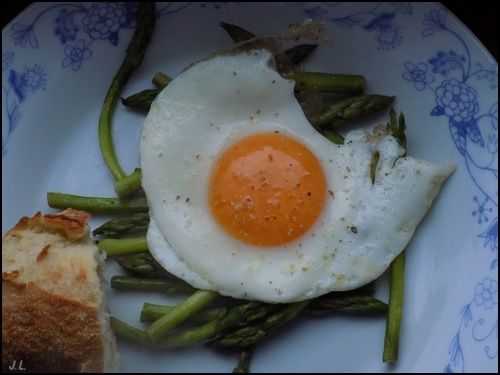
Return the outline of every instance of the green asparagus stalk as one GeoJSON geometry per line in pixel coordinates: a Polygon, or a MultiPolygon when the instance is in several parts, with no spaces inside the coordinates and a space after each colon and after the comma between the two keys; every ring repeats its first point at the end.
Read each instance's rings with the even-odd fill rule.
{"type": "Polygon", "coordinates": [[[159,89],[146,89],[122,99],[121,98],[122,104],[132,109],[143,112],[148,112],[150,109],[152,103],[161,90],[159,89]]]}
{"type": "Polygon", "coordinates": [[[149,215],[146,213],[135,213],[125,217],[115,218],[110,220],[93,230],[93,235],[109,238],[119,238],[133,234],[137,235],[140,234],[145,235],[149,224],[149,215]]]}
{"type": "Polygon", "coordinates": [[[191,293],[195,290],[190,285],[181,280],[140,278],[125,276],[113,276],[111,279],[111,287],[114,289],[124,291],[136,291],[159,292],[168,294],[191,293]]]}
{"type": "Polygon", "coordinates": [[[172,78],[165,74],[161,72],[157,72],[153,77],[152,82],[158,89],[162,89],[166,87],[170,82],[172,79],[172,78]]]}
{"type": "Polygon", "coordinates": [[[112,136],[112,119],[120,93],[132,74],[141,64],[152,35],[155,23],[155,4],[152,2],[139,3],[137,14],[137,25],[131,40],[127,49],[125,58],[113,79],[104,100],[99,120],[98,134],[100,147],[103,158],[108,168],[115,180],[119,180],[127,176],[119,163],[115,151],[112,136]]]}
{"type": "Polygon", "coordinates": [[[365,86],[365,77],[358,75],[332,74],[328,73],[308,72],[293,72],[286,76],[286,78],[296,81],[296,89],[301,90],[307,89],[308,90],[314,90],[338,93],[343,94],[358,95],[363,93],[365,86]]]}
{"type": "Polygon", "coordinates": [[[115,318],[112,318],[112,327],[116,335],[127,340],[141,345],[145,343],[149,345],[154,345],[154,347],[168,349],[181,348],[198,344],[205,342],[230,328],[239,326],[262,316],[262,304],[255,302],[249,302],[244,304],[235,306],[228,311],[225,315],[216,319],[210,321],[200,326],[187,329],[182,332],[167,336],[153,343],[147,332],[131,326],[115,318]]]}
{"type": "Polygon", "coordinates": [[[390,116],[390,120],[387,127],[391,135],[396,138],[401,146],[406,150],[407,146],[406,131],[406,124],[404,114],[400,112],[399,120],[396,113],[391,107],[390,116]]]}
{"type": "Polygon", "coordinates": [[[333,143],[336,144],[340,145],[344,144],[344,137],[339,133],[332,129],[329,129],[322,132],[322,134],[329,140],[333,143]]]}
{"type": "Polygon", "coordinates": [[[98,248],[103,251],[109,256],[113,256],[131,254],[146,252],[148,251],[148,246],[147,241],[145,237],[135,237],[133,238],[111,239],[106,239],[102,240],[97,243],[98,248]]]}
{"type": "Polygon", "coordinates": [[[262,322],[258,322],[252,325],[248,325],[228,333],[224,334],[214,342],[215,346],[230,348],[238,348],[243,349],[253,347],[262,340],[270,335],[280,327],[286,324],[298,316],[308,306],[311,300],[286,305],[276,312],[273,313],[266,317],[262,322]]]}
{"type": "Polygon", "coordinates": [[[388,123],[389,129],[394,136],[396,136],[399,129],[399,123],[398,125],[397,115],[394,109],[392,107],[389,113],[389,125],[388,123]]]}
{"type": "Polygon", "coordinates": [[[218,320],[214,320],[198,327],[193,328],[176,335],[168,336],[160,341],[160,345],[165,348],[175,348],[184,347],[199,343],[210,341],[222,334],[229,329],[244,325],[262,318],[271,311],[274,311],[275,306],[254,302],[249,302],[232,307],[224,317],[218,320]]]}
{"type": "MultiPolygon", "coordinates": [[[[393,363],[398,360],[399,348],[399,338],[401,327],[401,320],[403,316],[404,285],[405,271],[405,255],[402,251],[391,264],[390,272],[389,295],[389,308],[387,313],[387,317],[385,329],[384,347],[383,362],[393,363]]],[[[404,116],[401,112],[398,119],[395,112],[391,107],[390,116],[390,121],[388,125],[391,134],[397,139],[399,143],[405,150],[406,156],[406,125],[404,116]]]]}
{"type": "Polygon", "coordinates": [[[126,271],[136,276],[143,278],[155,278],[178,279],[167,271],[153,258],[149,252],[142,252],[144,253],[131,254],[113,257],[114,260],[126,271]]]}
{"type": "MultiPolygon", "coordinates": [[[[135,344],[144,345],[154,348],[171,349],[178,349],[200,344],[212,337],[224,328],[224,320],[214,320],[200,326],[188,329],[182,332],[163,338],[157,342],[153,342],[147,332],[132,326],[112,316],[111,321],[111,326],[116,336],[122,339],[126,340],[135,344]]],[[[235,324],[239,317],[234,314],[232,324],[235,324]]]]}
{"type": "Polygon", "coordinates": [[[217,297],[217,293],[210,291],[196,291],[196,292],[180,304],[176,306],[174,310],[154,322],[147,330],[148,335],[153,342],[157,342],[170,331],[199,312],[215,299],[217,297]]]}
{"type": "Polygon", "coordinates": [[[142,185],[141,181],[142,177],[142,173],[140,168],[136,168],[132,174],[126,176],[119,180],[115,184],[115,189],[119,197],[123,198],[127,197],[141,189],[142,185]]]}
{"type": "Polygon", "coordinates": [[[119,337],[128,341],[133,342],[137,344],[144,345],[149,345],[150,341],[148,336],[146,332],[140,329],[134,327],[114,317],[110,317],[110,321],[111,327],[115,334],[119,337]]]}
{"type": "Polygon", "coordinates": [[[115,256],[114,258],[121,267],[133,275],[138,276],[144,278],[151,278],[162,277],[156,274],[156,269],[151,265],[146,263],[140,264],[135,264],[131,262],[127,258],[131,255],[136,255],[149,254],[145,252],[144,253],[140,253],[127,255],[123,256],[115,256]]]}
{"type": "Polygon", "coordinates": [[[301,44],[290,48],[281,53],[275,55],[275,59],[278,73],[279,72],[282,74],[289,74],[296,66],[300,64],[308,58],[313,52],[317,48],[317,44],[301,44]]]}
{"type": "Polygon", "coordinates": [[[204,324],[166,337],[154,343],[159,347],[165,349],[178,349],[204,343],[216,334],[224,329],[226,321],[228,325],[233,325],[237,324],[238,316],[235,315],[231,317],[233,321],[223,319],[219,320],[213,320],[204,324]]]}
{"type": "Polygon", "coordinates": [[[246,30],[239,26],[232,24],[224,22],[220,22],[220,25],[226,32],[229,35],[233,42],[238,43],[251,39],[256,37],[256,35],[246,30]]]}
{"type": "Polygon", "coordinates": [[[406,123],[404,113],[400,113],[398,123],[399,124],[398,131],[399,129],[398,135],[398,139],[402,147],[406,150],[407,148],[406,128],[406,123]]]}
{"type": "Polygon", "coordinates": [[[383,111],[383,110],[388,109],[394,100],[394,97],[378,95],[364,95],[345,99],[330,106],[329,109],[322,113],[315,122],[315,125],[322,128],[335,128],[347,122],[383,111]]]}
{"type": "Polygon", "coordinates": [[[250,366],[251,358],[253,353],[253,349],[248,349],[240,352],[238,361],[237,366],[233,369],[232,373],[249,373],[250,371],[250,366]]]}
{"type": "Polygon", "coordinates": [[[48,205],[53,208],[61,209],[72,208],[98,214],[115,214],[124,213],[147,212],[148,208],[146,200],[143,198],[138,198],[128,201],[124,201],[117,198],[98,197],[80,196],[76,195],[52,192],[48,192],[47,197],[48,205]]]}
{"type": "Polygon", "coordinates": [[[357,295],[350,295],[343,297],[332,295],[333,296],[321,297],[313,300],[307,311],[314,315],[324,315],[333,312],[371,314],[375,315],[385,313],[387,312],[387,304],[371,296],[357,295]]]}
{"type": "Polygon", "coordinates": [[[305,61],[316,49],[319,46],[316,44],[300,44],[302,45],[297,45],[286,50],[284,54],[289,62],[293,65],[298,65],[305,61]]]}
{"type": "Polygon", "coordinates": [[[380,158],[380,154],[379,151],[374,151],[376,152],[373,152],[371,161],[370,162],[370,176],[372,184],[374,184],[375,183],[376,173],[377,166],[380,158]]]}
{"type": "Polygon", "coordinates": [[[404,295],[404,280],[405,258],[404,252],[402,252],[393,262],[390,269],[390,285],[389,304],[386,325],[384,344],[383,361],[386,362],[392,363],[396,362],[398,358],[399,344],[400,328],[402,316],[404,295]]]}
{"type": "MultiPolygon", "coordinates": [[[[317,44],[302,44],[290,48],[282,53],[283,54],[277,56],[277,60],[286,60],[287,64],[297,65],[303,62],[307,57],[311,55],[313,51],[317,48],[317,44]]],[[[227,33],[235,43],[239,43],[245,41],[255,38],[256,36],[255,34],[239,26],[229,23],[221,22],[220,25],[227,33]]]]}
{"type": "MultiPolygon", "coordinates": [[[[247,302],[228,309],[225,315],[215,319],[196,327],[189,328],[181,332],[166,336],[155,342],[154,347],[169,349],[180,348],[194,345],[212,340],[222,333],[231,328],[237,327],[262,318],[266,314],[275,310],[275,305],[268,305],[256,302],[247,302]]],[[[114,318],[118,323],[112,326],[117,336],[139,344],[143,343],[144,335],[148,336],[145,342],[153,344],[146,332],[131,326],[114,318]]],[[[189,319],[197,319],[195,314],[189,319]]]]}
{"type": "MultiPolygon", "coordinates": [[[[251,348],[253,344],[258,342],[279,327],[293,319],[308,306],[307,310],[315,313],[332,311],[367,312],[374,312],[382,309],[381,304],[368,299],[363,300],[357,299],[358,309],[353,301],[355,291],[342,293],[331,293],[323,304],[316,305],[316,300],[287,305],[268,304],[256,302],[248,302],[231,307],[214,308],[191,315],[187,320],[197,323],[207,322],[199,326],[187,328],[179,333],[167,336],[156,341],[154,345],[156,347],[169,349],[185,347],[205,342],[211,342],[223,347],[237,349],[243,346],[251,348]],[[349,298],[350,305],[347,300],[343,303],[333,302],[334,296],[339,294],[344,298],[349,298]],[[361,303],[376,304],[368,311],[365,307],[361,307],[361,303]]],[[[120,324],[113,324],[113,329],[118,336],[140,344],[145,342],[152,343],[147,333],[124,323],[120,324]],[[143,339],[146,334],[147,339],[143,339]]],[[[173,312],[178,307],[161,305],[144,304],[141,314],[141,321],[150,321],[173,312]]],[[[152,290],[162,290],[155,285],[152,290]]]]}
{"type": "MultiPolygon", "coordinates": [[[[176,306],[154,304],[148,303],[144,303],[141,312],[140,318],[141,322],[148,322],[157,320],[163,316],[172,312],[176,307],[176,306]]],[[[203,311],[193,316],[191,320],[195,323],[206,323],[214,320],[218,320],[222,318],[227,314],[228,308],[223,306],[203,311]]]]}

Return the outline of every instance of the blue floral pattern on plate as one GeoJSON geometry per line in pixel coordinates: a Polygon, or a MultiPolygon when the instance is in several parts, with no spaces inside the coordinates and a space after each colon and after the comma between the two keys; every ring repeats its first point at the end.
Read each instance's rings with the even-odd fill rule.
{"type": "MultiPolygon", "coordinates": [[[[29,48],[38,49],[40,45],[36,32],[36,26],[47,14],[55,14],[53,22],[53,33],[63,47],[62,68],[76,72],[80,70],[84,62],[90,59],[93,54],[92,46],[95,41],[107,41],[113,46],[117,46],[120,41],[120,34],[122,30],[135,28],[135,22],[137,7],[137,2],[109,2],[107,3],[87,3],[75,4],[67,3],[51,5],[40,11],[29,23],[15,22],[11,25],[9,32],[14,46],[21,48],[29,48]]],[[[46,74],[44,69],[35,64],[21,72],[12,69],[7,72],[8,79],[6,85],[2,87],[4,104],[7,109],[7,130],[2,139],[2,157],[6,155],[8,142],[17,126],[21,115],[21,105],[28,95],[46,87],[46,74]]],[[[176,13],[188,7],[189,3],[168,3],[157,8],[157,17],[165,16],[176,13]]],[[[14,51],[6,51],[2,56],[2,73],[6,72],[12,64],[14,56],[14,51]]]]}
{"type": "Polygon", "coordinates": [[[22,70],[17,70],[12,68],[15,55],[13,51],[9,50],[2,53],[2,74],[7,76],[6,84],[2,83],[2,97],[4,102],[5,110],[7,117],[7,128],[5,134],[2,134],[2,158],[7,153],[7,146],[11,136],[19,123],[21,114],[20,109],[23,102],[31,95],[41,90],[45,90],[47,82],[47,75],[44,68],[37,64],[27,66],[22,70]]]}
{"type": "MultiPolygon", "coordinates": [[[[29,23],[15,22],[10,28],[10,35],[14,45],[24,48],[30,47],[35,49],[39,48],[39,40],[36,34],[36,25],[48,14],[55,14],[53,22],[53,32],[63,47],[62,67],[76,71],[80,70],[83,62],[91,58],[92,54],[92,43],[100,41],[107,41],[113,46],[117,46],[120,41],[120,35],[123,30],[135,28],[135,17],[137,9],[137,2],[103,2],[101,3],[59,4],[48,6],[37,14],[29,23]]],[[[157,16],[159,17],[176,13],[188,7],[190,3],[177,3],[173,2],[157,7],[157,16]]]]}
{"type": "MultiPolygon", "coordinates": [[[[439,33],[445,33],[458,42],[463,50],[441,50],[423,62],[405,62],[402,78],[412,84],[418,91],[429,90],[433,92],[435,99],[435,107],[430,110],[430,116],[447,117],[450,134],[459,154],[463,157],[467,171],[479,193],[472,198],[476,206],[471,214],[482,228],[477,236],[484,239],[484,247],[491,251],[492,258],[485,271],[488,274],[498,270],[498,190],[494,191],[498,177],[498,102],[490,104],[489,110],[480,110],[486,103],[482,102],[477,91],[473,86],[472,78],[486,82],[490,89],[495,89],[498,76],[496,67],[485,68],[480,62],[473,68],[470,50],[464,39],[454,30],[447,25],[447,12],[441,8],[435,8],[426,13],[423,22],[422,37],[426,38],[439,33]]],[[[492,359],[497,357],[496,342],[498,338],[498,318],[484,313],[498,306],[497,291],[497,280],[493,275],[485,277],[475,285],[471,302],[467,303],[461,310],[459,326],[450,343],[448,364],[444,367],[446,372],[461,372],[465,370],[466,355],[462,345],[465,332],[470,332],[470,336],[478,345],[482,345],[486,357],[492,359]]]]}
{"type": "Polygon", "coordinates": [[[337,3],[306,7],[305,12],[310,18],[317,20],[330,22],[336,25],[352,28],[357,27],[365,31],[374,33],[379,50],[388,50],[396,48],[401,44],[403,37],[400,25],[398,19],[400,15],[411,15],[413,12],[413,6],[409,3],[384,3],[380,2],[353,13],[338,15],[338,11],[342,4],[337,3]]]}

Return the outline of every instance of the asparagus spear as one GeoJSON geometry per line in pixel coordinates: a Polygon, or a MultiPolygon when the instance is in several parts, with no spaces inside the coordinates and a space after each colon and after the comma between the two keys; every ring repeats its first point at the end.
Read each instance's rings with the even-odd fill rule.
{"type": "Polygon", "coordinates": [[[142,172],[140,168],[136,168],[133,173],[130,174],[119,180],[115,184],[115,189],[119,197],[122,198],[127,197],[136,192],[142,188],[142,172]]]}
{"type": "Polygon", "coordinates": [[[136,276],[139,276],[145,278],[150,278],[161,277],[161,275],[157,275],[156,270],[152,265],[143,262],[138,264],[134,262],[127,258],[132,255],[138,255],[149,254],[145,252],[144,253],[140,253],[121,256],[115,256],[114,259],[119,263],[122,268],[136,276]]]}
{"type": "Polygon", "coordinates": [[[308,306],[311,300],[286,305],[276,312],[271,314],[261,322],[258,322],[252,325],[248,325],[231,332],[224,334],[214,342],[215,346],[230,348],[238,348],[243,349],[252,347],[271,334],[277,329],[295,318],[308,306]]]}
{"type": "MultiPolygon", "coordinates": [[[[350,310],[358,312],[362,310],[352,308],[353,304],[326,303],[315,306],[315,301],[305,301],[297,304],[283,305],[268,304],[256,302],[248,302],[228,308],[214,308],[206,311],[202,311],[189,317],[193,322],[201,321],[207,319],[208,321],[200,326],[189,328],[179,333],[167,336],[154,343],[155,347],[168,348],[177,348],[189,346],[208,341],[220,346],[238,350],[244,343],[252,348],[251,342],[255,343],[267,336],[275,329],[293,319],[311,303],[311,312],[332,311],[341,311],[349,306],[350,310]],[[226,333],[231,330],[232,328],[233,332],[226,333]]],[[[118,336],[140,344],[144,343],[144,339],[148,343],[152,343],[147,333],[130,326],[114,318],[117,324],[113,324],[113,329],[118,336]]],[[[159,305],[145,304],[143,310],[144,318],[141,313],[141,320],[151,320],[166,312],[170,314],[177,307],[159,305]]],[[[356,292],[343,292],[341,293],[333,293],[328,298],[340,294],[340,298],[352,298],[356,292]]],[[[379,304],[375,304],[375,310],[380,309],[379,304]]],[[[374,302],[367,299],[368,304],[374,302]]]]}
{"type": "Polygon", "coordinates": [[[270,311],[274,310],[276,306],[253,302],[249,302],[232,307],[224,317],[218,320],[214,320],[203,325],[166,338],[160,341],[160,345],[165,348],[175,348],[184,347],[198,343],[205,342],[208,340],[212,340],[222,334],[229,329],[247,324],[261,318],[270,311]]]}
{"type": "Polygon", "coordinates": [[[107,166],[115,180],[119,180],[127,176],[119,163],[114,148],[112,136],[112,119],[116,104],[122,90],[131,75],[135,70],[141,64],[152,35],[155,23],[155,4],[151,2],[139,3],[137,14],[137,25],[131,40],[127,49],[125,58],[113,79],[104,100],[99,120],[98,135],[102,155],[107,166]]]}
{"type": "MultiPolygon", "coordinates": [[[[141,322],[145,322],[154,321],[158,319],[167,314],[171,313],[175,308],[175,306],[154,304],[148,303],[144,303],[141,312],[140,318],[141,322]]],[[[196,323],[206,323],[214,320],[218,320],[226,316],[228,309],[227,307],[218,307],[208,310],[202,311],[198,314],[192,317],[192,321],[196,323]]]]}
{"type": "Polygon", "coordinates": [[[149,338],[145,331],[134,327],[114,317],[110,317],[110,321],[111,327],[117,336],[129,341],[142,345],[146,345],[150,344],[149,338]]]}
{"type": "Polygon", "coordinates": [[[377,299],[370,296],[356,295],[350,295],[343,297],[337,297],[333,294],[332,296],[322,297],[313,300],[307,311],[315,315],[325,315],[326,313],[339,312],[369,314],[376,314],[385,313],[387,310],[387,304],[377,299]]]}
{"type": "Polygon", "coordinates": [[[105,252],[108,256],[112,256],[130,254],[139,253],[148,251],[148,247],[147,243],[146,238],[142,237],[136,237],[132,238],[112,239],[106,239],[99,241],[97,245],[99,249],[105,252]]]}
{"type": "Polygon", "coordinates": [[[315,121],[315,125],[322,128],[334,128],[345,123],[345,122],[353,120],[382,111],[388,108],[394,100],[394,97],[378,95],[364,95],[345,99],[332,105],[331,105],[329,109],[322,113],[315,121]]]}
{"type": "Polygon", "coordinates": [[[161,72],[157,72],[153,77],[152,82],[158,89],[162,89],[166,87],[170,82],[172,79],[172,78],[165,74],[161,72]]]}
{"type": "Polygon", "coordinates": [[[52,192],[46,193],[49,207],[60,209],[72,208],[98,214],[111,214],[124,213],[147,212],[148,208],[146,200],[143,198],[138,198],[127,201],[123,201],[117,198],[97,197],[80,196],[76,195],[52,192]]]}
{"type": "Polygon", "coordinates": [[[325,137],[333,143],[336,144],[340,144],[338,145],[344,144],[344,137],[333,129],[330,129],[323,132],[322,133],[325,137]]]}
{"type": "Polygon", "coordinates": [[[248,349],[240,352],[238,361],[237,366],[233,369],[232,373],[249,373],[250,371],[250,366],[251,358],[253,353],[253,349],[248,349]]]}
{"type": "Polygon", "coordinates": [[[390,120],[387,127],[392,136],[396,138],[402,147],[406,150],[407,146],[406,131],[406,124],[404,114],[400,112],[399,120],[397,116],[395,111],[391,107],[390,116],[390,120]]]}
{"type": "MultiPolygon", "coordinates": [[[[261,318],[269,309],[268,305],[255,302],[248,302],[243,304],[235,306],[228,310],[224,316],[206,323],[200,326],[188,329],[182,332],[165,337],[154,343],[155,347],[171,349],[185,347],[198,344],[206,341],[215,337],[226,330],[261,318]]],[[[113,317],[115,324],[111,325],[117,336],[139,344],[147,343],[148,344],[154,344],[146,332],[131,326],[113,317]]]]}
{"type": "Polygon", "coordinates": [[[293,72],[286,76],[286,78],[296,81],[296,89],[300,90],[309,89],[321,91],[332,92],[343,94],[348,94],[355,95],[363,93],[365,85],[365,77],[358,75],[332,74],[328,73],[308,72],[293,72]]]}
{"type": "Polygon", "coordinates": [[[170,313],[163,316],[152,324],[147,330],[148,335],[153,342],[157,342],[170,331],[199,312],[217,297],[217,293],[210,291],[203,291],[197,291],[183,302],[175,307],[170,313]]]}
{"type": "Polygon", "coordinates": [[[284,54],[289,62],[294,65],[298,65],[307,59],[315,50],[319,46],[316,44],[300,44],[302,45],[297,45],[286,50],[284,54]]]}
{"type": "MultiPolygon", "coordinates": [[[[297,65],[301,63],[317,48],[317,44],[302,44],[290,48],[281,54],[277,56],[277,60],[285,60],[288,64],[297,65]]],[[[256,37],[255,34],[239,26],[221,21],[220,25],[227,33],[235,43],[246,41],[256,37]]]]}
{"type": "Polygon", "coordinates": [[[178,279],[168,272],[159,264],[156,261],[149,252],[142,252],[144,253],[131,254],[119,256],[115,256],[113,259],[126,271],[142,278],[157,278],[178,279]]]}
{"type": "Polygon", "coordinates": [[[166,337],[157,342],[153,342],[147,332],[126,323],[112,316],[110,320],[112,329],[117,337],[142,346],[144,345],[158,349],[175,349],[182,348],[199,344],[205,341],[218,331],[218,328],[220,321],[214,320],[201,326],[190,329],[183,332],[166,337]]]}
{"type": "Polygon", "coordinates": [[[398,123],[399,124],[398,131],[398,139],[402,147],[406,150],[407,148],[406,128],[406,124],[404,114],[400,112],[398,123]]]}
{"type": "Polygon", "coordinates": [[[110,238],[118,238],[132,234],[146,234],[149,222],[149,215],[146,213],[135,213],[125,217],[115,218],[110,220],[93,230],[93,236],[100,236],[110,238]]]}
{"type": "Polygon", "coordinates": [[[190,293],[195,290],[188,284],[181,280],[157,279],[151,279],[137,278],[126,276],[113,276],[111,279],[111,288],[124,291],[133,291],[131,290],[161,292],[168,294],[190,293]]]}
{"type": "MultiPolygon", "coordinates": [[[[393,262],[390,269],[390,286],[389,305],[387,317],[384,343],[383,362],[395,363],[398,358],[399,345],[400,325],[401,323],[404,295],[405,255],[403,251],[393,262]]],[[[406,150],[407,145],[405,132],[406,128],[404,115],[401,113],[398,121],[395,110],[391,109],[390,114],[390,120],[388,127],[391,133],[406,150]]]]}
{"type": "Polygon", "coordinates": [[[376,183],[375,182],[376,174],[376,170],[380,157],[380,152],[378,151],[374,151],[376,152],[373,152],[371,161],[370,162],[370,176],[372,184],[376,183]]]}
{"type": "Polygon", "coordinates": [[[288,74],[298,65],[311,55],[313,51],[317,48],[317,44],[301,44],[290,48],[281,53],[275,55],[277,70],[279,72],[282,74],[288,74]]]}
{"type": "Polygon", "coordinates": [[[161,89],[146,89],[122,99],[121,98],[122,104],[132,109],[137,110],[143,112],[148,112],[152,103],[158,94],[160,93],[161,89]]]}
{"type": "Polygon", "coordinates": [[[393,363],[397,361],[398,357],[400,327],[402,316],[404,293],[404,278],[405,256],[403,251],[393,262],[390,269],[390,287],[389,304],[386,325],[384,344],[383,361],[393,363]]]}
{"type": "Polygon", "coordinates": [[[232,24],[224,22],[220,22],[220,26],[223,28],[233,41],[233,42],[237,43],[245,41],[256,37],[256,35],[246,30],[239,26],[232,24]]]}

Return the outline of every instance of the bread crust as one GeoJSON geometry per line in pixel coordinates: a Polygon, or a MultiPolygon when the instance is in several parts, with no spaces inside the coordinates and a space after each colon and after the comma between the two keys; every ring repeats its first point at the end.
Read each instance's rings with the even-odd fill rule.
{"type": "MultiPolygon", "coordinates": [[[[35,282],[23,282],[22,272],[16,270],[2,273],[2,370],[8,372],[11,365],[22,360],[23,366],[27,372],[105,372],[104,344],[102,337],[102,326],[97,305],[76,300],[62,295],[49,292],[43,285],[39,285],[35,282]]],[[[45,215],[38,213],[31,218],[23,217],[3,238],[23,236],[23,231],[46,232],[56,233],[69,241],[87,240],[89,213],[70,209],[59,213],[45,215]]],[[[36,262],[40,267],[44,267],[44,260],[50,252],[50,246],[45,246],[38,255],[36,262]]],[[[49,283],[57,283],[59,279],[51,279],[49,283]]]]}
{"type": "Polygon", "coordinates": [[[64,211],[53,214],[44,214],[37,212],[32,218],[22,217],[16,225],[7,232],[5,236],[11,235],[15,236],[16,232],[20,232],[27,229],[32,229],[38,231],[45,231],[58,233],[68,240],[77,241],[86,236],[88,232],[88,222],[90,219],[90,214],[83,211],[72,209],[65,209],[64,211]]]}
{"type": "Polygon", "coordinates": [[[90,307],[57,295],[50,294],[32,283],[22,284],[7,280],[2,280],[2,371],[8,371],[8,367],[15,361],[23,360],[23,366],[29,372],[102,372],[104,363],[100,324],[97,311],[94,307],[90,307]]]}

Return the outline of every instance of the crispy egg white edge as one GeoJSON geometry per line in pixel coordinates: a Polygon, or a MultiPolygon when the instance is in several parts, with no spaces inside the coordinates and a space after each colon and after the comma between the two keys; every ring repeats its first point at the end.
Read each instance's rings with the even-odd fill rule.
{"type": "Polygon", "coordinates": [[[223,295],[272,302],[289,302],[310,298],[334,290],[346,290],[356,288],[377,278],[406,245],[437,194],[441,185],[453,170],[452,166],[439,166],[402,156],[403,152],[393,137],[385,137],[376,145],[370,144],[365,131],[350,132],[344,146],[332,145],[310,126],[293,94],[293,83],[280,77],[270,65],[271,56],[266,50],[254,53],[232,56],[222,56],[197,64],[176,78],[156,99],[146,120],[141,141],[141,160],[144,187],[151,209],[151,225],[148,231],[148,241],[153,255],[166,269],[198,288],[216,290],[223,295]],[[328,198],[324,211],[315,226],[300,239],[281,247],[258,249],[230,237],[215,223],[209,211],[206,184],[212,164],[221,151],[240,137],[256,132],[279,130],[298,139],[314,152],[323,166],[329,187],[336,194],[334,199],[328,198]],[[381,156],[374,185],[369,178],[369,163],[376,148],[381,156]]]}

